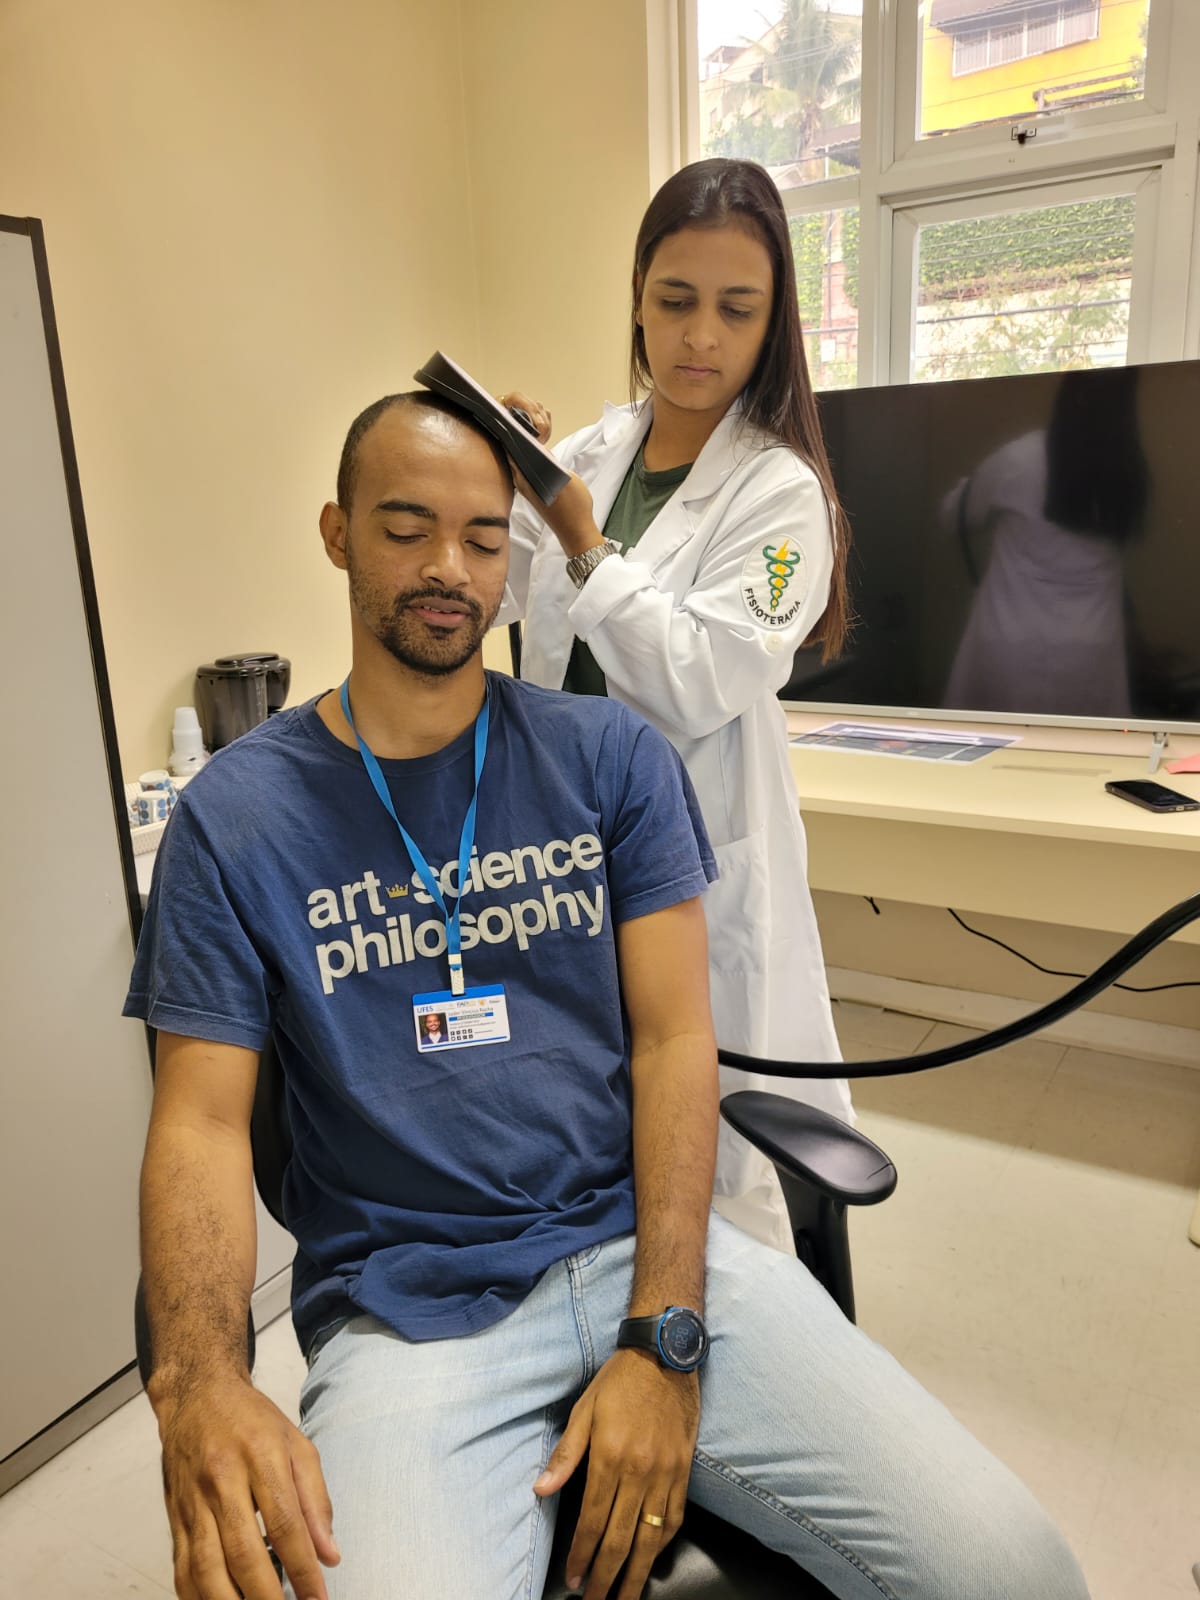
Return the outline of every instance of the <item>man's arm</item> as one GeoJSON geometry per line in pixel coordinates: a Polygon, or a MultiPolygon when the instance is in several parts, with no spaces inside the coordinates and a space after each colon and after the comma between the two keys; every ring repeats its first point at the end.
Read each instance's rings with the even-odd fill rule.
{"type": "Polygon", "coordinates": [[[163,1451],[164,1487],[174,1543],[176,1592],[184,1600],[228,1600],[234,1582],[247,1600],[280,1600],[282,1593],[263,1544],[255,1513],[261,1512],[269,1536],[298,1594],[309,1600],[326,1600],[319,1562],[336,1562],[328,1500],[315,1449],[268,1399],[253,1388],[247,1366],[246,1327],[256,1259],[256,1232],[249,1128],[258,1057],[249,1049],[159,1033],[154,1100],[141,1180],[141,1238],[144,1288],[153,1350],[153,1372],[146,1391],[157,1416],[163,1451]]]}
{"type": "Polygon", "coordinates": [[[621,982],[632,1034],[631,1060],[637,1227],[634,1276],[629,1316],[656,1315],[672,1304],[703,1310],[705,1252],[712,1199],[719,1116],[717,1055],[709,1002],[706,926],[700,899],[624,924],[616,931],[621,982]]]}
{"type": "MultiPolygon", "coordinates": [[[[717,1059],[709,1005],[706,930],[701,901],[694,899],[618,926],[617,945],[622,991],[630,1024],[637,1235],[630,1315],[655,1315],[674,1304],[703,1309],[704,1263],[718,1127],[717,1059]]],[[[699,1378],[662,1368],[654,1357],[636,1350],[619,1350],[603,1367],[574,1408],[563,1438],[534,1489],[543,1496],[557,1491],[590,1449],[587,1489],[567,1568],[571,1581],[591,1572],[584,1600],[603,1600],[627,1556],[630,1564],[618,1600],[637,1600],[656,1554],[676,1532],[682,1518],[699,1421],[699,1378]],[[640,1521],[644,1513],[663,1518],[661,1528],[640,1521]]]]}

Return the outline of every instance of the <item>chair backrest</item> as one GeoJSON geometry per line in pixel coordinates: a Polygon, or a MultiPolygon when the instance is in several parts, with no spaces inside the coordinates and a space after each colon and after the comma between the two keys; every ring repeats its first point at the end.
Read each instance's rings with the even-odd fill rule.
{"type": "Polygon", "coordinates": [[[250,1131],[255,1182],[264,1206],[271,1216],[285,1229],[282,1194],[284,1177],[292,1152],[292,1141],[287,1114],[283,1072],[273,1037],[269,1037],[261,1052],[252,1113],[250,1131]]]}

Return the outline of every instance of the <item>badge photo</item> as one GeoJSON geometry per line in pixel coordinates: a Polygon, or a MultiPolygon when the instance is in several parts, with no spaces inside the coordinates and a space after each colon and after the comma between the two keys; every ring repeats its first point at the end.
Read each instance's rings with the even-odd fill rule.
{"type": "Polygon", "coordinates": [[[772,630],[784,627],[794,620],[806,598],[808,587],[806,561],[801,545],[785,539],[759,547],[747,556],[742,568],[741,591],[744,605],[751,618],[762,628],[772,630]]]}

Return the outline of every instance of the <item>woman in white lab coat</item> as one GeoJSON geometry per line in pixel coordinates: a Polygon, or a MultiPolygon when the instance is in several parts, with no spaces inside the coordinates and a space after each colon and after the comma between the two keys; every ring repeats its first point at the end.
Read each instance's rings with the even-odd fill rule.
{"type": "MultiPolygon", "coordinates": [[[[565,440],[555,452],[575,476],[551,507],[519,497],[513,519],[509,615],[525,615],[521,676],[540,685],[613,694],[660,728],[678,749],[695,786],[721,873],[706,895],[714,1021],[720,1043],[742,1052],[783,1059],[840,1059],[806,869],[806,848],[777,693],[789,678],[794,650],[815,638],[833,655],[844,635],[847,528],[834,491],[804,357],[787,220],[776,188],[764,170],[748,162],[710,159],[682,169],[653,198],[638,235],[633,278],[632,389],[650,391],[642,404],[606,408],[602,419],[565,440]]],[[[717,1170],[718,1206],[751,1231],[786,1248],[789,1237],[777,1182],[766,1161],[723,1124],[717,1170]]],[[[721,1092],[754,1086],[788,1093],[848,1119],[852,1114],[845,1080],[786,1082],[722,1070],[721,1092]]],[[[537,403],[511,393],[504,402],[524,406],[547,437],[550,417],[537,403]]]]}

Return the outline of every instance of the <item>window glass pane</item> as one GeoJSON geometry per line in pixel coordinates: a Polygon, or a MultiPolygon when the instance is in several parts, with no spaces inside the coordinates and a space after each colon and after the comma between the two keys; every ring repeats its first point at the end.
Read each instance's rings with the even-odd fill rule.
{"type": "Polygon", "coordinates": [[[925,225],[918,228],[918,281],[913,379],[918,381],[989,376],[1123,364],[1126,352],[1133,249],[1135,196],[1119,195],[1051,207],[925,225]]]}
{"type": "Polygon", "coordinates": [[[859,210],[855,207],[803,214],[790,219],[801,320],[810,375],[815,390],[853,387],[857,384],[859,257],[859,210]]]}
{"type": "Polygon", "coordinates": [[[921,40],[918,133],[923,138],[962,129],[1142,98],[1150,0],[925,0],[920,9],[921,40]]]}
{"type": "Polygon", "coordinates": [[[767,166],[781,190],[857,172],[859,166],[862,0],[697,0],[700,65],[699,103],[702,153],[706,156],[732,156],[756,160],[767,166]]]}

